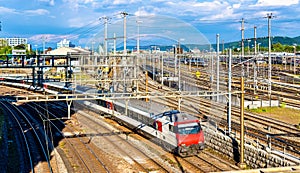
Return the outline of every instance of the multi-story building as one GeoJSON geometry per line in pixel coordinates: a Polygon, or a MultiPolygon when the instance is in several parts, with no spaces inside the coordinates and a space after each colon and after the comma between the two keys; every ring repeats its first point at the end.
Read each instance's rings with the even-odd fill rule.
{"type": "Polygon", "coordinates": [[[5,38],[7,42],[7,45],[10,46],[16,46],[22,44],[28,45],[27,44],[27,38],[20,38],[16,37],[14,38],[5,38]]]}

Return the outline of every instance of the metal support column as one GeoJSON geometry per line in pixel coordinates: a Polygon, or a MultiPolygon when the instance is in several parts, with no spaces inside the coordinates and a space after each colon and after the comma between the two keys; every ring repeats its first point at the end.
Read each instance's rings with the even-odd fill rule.
{"type": "MultiPolygon", "coordinates": [[[[220,67],[219,62],[220,62],[219,57],[219,34],[216,35],[217,47],[216,55],[217,57],[217,92],[219,92],[219,79],[220,81],[219,77],[220,73],[219,75],[219,65],[220,67]]],[[[219,102],[219,95],[217,95],[217,102],[219,102]]]]}
{"type": "Polygon", "coordinates": [[[165,85],[164,84],[163,81],[164,83],[164,57],[162,54],[161,58],[161,62],[162,60],[161,65],[161,86],[165,85]]]}
{"type": "Polygon", "coordinates": [[[254,64],[253,62],[254,68],[254,80],[253,78],[254,82],[254,95],[258,94],[257,93],[257,62],[258,58],[257,60],[257,55],[255,55],[254,64]]]}
{"type": "Polygon", "coordinates": [[[67,100],[66,103],[67,101],[68,111],[68,119],[70,119],[71,114],[71,110],[72,100],[67,100]]]}
{"type": "Polygon", "coordinates": [[[227,112],[228,130],[228,134],[230,135],[231,131],[231,101],[232,103],[231,96],[231,80],[232,76],[231,67],[232,61],[231,63],[232,57],[232,51],[233,50],[229,49],[229,53],[228,66],[228,100],[227,105],[228,103],[227,108],[228,109],[227,112]]]}
{"type": "Polygon", "coordinates": [[[125,100],[125,115],[128,116],[128,104],[129,100],[125,100]]]}
{"type": "Polygon", "coordinates": [[[134,80],[135,78],[134,83],[134,89],[135,87],[134,92],[138,92],[138,79],[137,81],[138,77],[138,72],[139,66],[138,59],[138,55],[136,56],[134,56],[135,65],[134,72],[134,80]]]}
{"type": "Polygon", "coordinates": [[[244,78],[242,75],[241,80],[241,90],[240,107],[240,130],[241,128],[240,133],[240,160],[239,167],[243,169],[246,168],[246,165],[244,161],[244,78]]]}
{"type": "Polygon", "coordinates": [[[272,83],[271,79],[272,81],[271,75],[272,77],[272,70],[271,53],[271,20],[273,16],[272,13],[271,14],[267,14],[268,22],[268,94],[270,105],[268,106],[271,106],[271,94],[272,90],[271,87],[272,83]]]}
{"type": "MultiPolygon", "coordinates": [[[[148,96],[148,73],[149,72],[145,71],[145,86],[146,84],[145,88],[146,86],[145,90],[148,96]]],[[[148,102],[149,100],[149,98],[146,98],[145,101],[148,102]]]]}
{"type": "Polygon", "coordinates": [[[36,86],[35,75],[35,67],[33,67],[32,70],[32,85],[35,89],[36,86]]]}
{"type": "Polygon", "coordinates": [[[178,100],[178,109],[180,112],[181,108],[181,105],[182,97],[179,97],[178,100]]]}

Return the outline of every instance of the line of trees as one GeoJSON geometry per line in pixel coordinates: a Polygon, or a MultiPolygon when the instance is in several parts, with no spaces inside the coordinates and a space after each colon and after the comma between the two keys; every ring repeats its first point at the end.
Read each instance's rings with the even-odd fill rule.
{"type": "Polygon", "coordinates": [[[27,47],[27,45],[23,44],[18,45],[13,47],[11,46],[0,46],[0,51],[1,59],[2,59],[7,55],[8,55],[12,54],[12,50],[26,50],[26,55],[34,55],[36,52],[32,50],[28,50],[27,47]]]}
{"type": "MultiPolygon", "coordinates": [[[[289,53],[300,52],[300,45],[284,45],[280,43],[275,43],[271,45],[271,52],[285,52],[289,53]]],[[[244,49],[244,51],[245,55],[250,54],[248,53],[253,54],[255,52],[254,47],[250,46],[252,47],[245,46],[244,49]]],[[[261,52],[260,53],[264,52],[268,52],[269,47],[265,47],[259,46],[257,44],[257,52],[261,52]]],[[[241,48],[239,47],[234,47],[233,49],[233,53],[237,54],[241,52],[241,48]]],[[[224,53],[227,53],[227,51],[226,49],[224,53]]]]}

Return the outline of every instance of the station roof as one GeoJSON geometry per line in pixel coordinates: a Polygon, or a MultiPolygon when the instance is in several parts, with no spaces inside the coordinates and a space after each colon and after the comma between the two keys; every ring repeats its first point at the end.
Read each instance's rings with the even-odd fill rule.
{"type": "Polygon", "coordinates": [[[90,54],[90,51],[79,47],[72,48],[70,47],[62,47],[57,49],[56,49],[48,52],[49,55],[64,55],[73,54],[77,55],[82,54],[86,54],[84,55],[90,54]]]}

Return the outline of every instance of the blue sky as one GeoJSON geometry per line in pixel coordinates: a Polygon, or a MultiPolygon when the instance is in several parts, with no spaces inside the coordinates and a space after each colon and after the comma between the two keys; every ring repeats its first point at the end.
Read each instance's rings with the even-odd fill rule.
{"type": "Polygon", "coordinates": [[[195,41],[192,39],[202,39],[215,44],[216,33],[220,34],[220,41],[228,42],[240,40],[241,36],[241,19],[245,18],[245,38],[249,38],[253,37],[253,27],[257,25],[257,37],[262,37],[267,36],[267,29],[268,25],[266,17],[268,13],[272,13],[274,16],[271,23],[272,29],[272,35],[293,37],[300,36],[300,13],[299,0],[192,0],[180,1],[174,0],[170,1],[164,0],[62,0],[0,0],[0,18],[2,29],[0,33],[0,37],[23,37],[28,38],[28,42],[32,44],[41,46],[44,37],[47,45],[52,45],[62,39],[65,38],[80,46],[88,46],[103,41],[104,20],[98,20],[104,16],[109,17],[108,28],[108,37],[113,37],[113,31],[120,37],[123,35],[123,21],[120,12],[127,12],[128,31],[128,37],[137,35],[137,25],[136,21],[140,20],[140,33],[146,41],[146,35],[156,35],[156,37],[162,37],[165,35],[172,40],[181,40],[182,43],[190,43],[195,41]]]}

